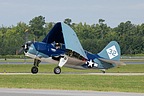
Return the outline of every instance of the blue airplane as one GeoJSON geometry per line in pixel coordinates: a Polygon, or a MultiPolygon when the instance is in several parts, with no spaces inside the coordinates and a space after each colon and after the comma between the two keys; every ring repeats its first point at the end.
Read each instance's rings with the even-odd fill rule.
{"type": "Polygon", "coordinates": [[[100,69],[104,74],[105,72],[105,70],[116,66],[119,65],[124,65],[124,63],[122,62],[120,62],[120,56],[121,54],[119,44],[115,41],[111,41],[101,52],[97,54],[93,54],[83,49],[83,48],[76,34],[72,28],[64,23],[60,22],[59,22],[54,25],[54,26],[44,39],[43,38],[42,42],[33,42],[29,41],[25,43],[26,44],[21,47],[23,47],[25,56],[26,56],[30,57],[34,59],[34,65],[31,69],[31,72],[34,74],[38,73],[38,67],[40,62],[43,61],[51,63],[55,63],[59,65],[53,69],[55,74],[60,74],[61,72],[61,67],[65,66],[67,67],[81,69],[100,69]]]}

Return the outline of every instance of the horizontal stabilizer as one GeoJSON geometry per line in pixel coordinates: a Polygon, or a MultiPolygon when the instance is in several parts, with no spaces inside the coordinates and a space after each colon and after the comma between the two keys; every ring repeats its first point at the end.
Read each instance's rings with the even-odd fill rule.
{"type": "Polygon", "coordinates": [[[100,60],[107,63],[114,64],[117,66],[122,65],[126,65],[126,64],[120,61],[111,60],[100,58],[98,59],[100,60]]]}

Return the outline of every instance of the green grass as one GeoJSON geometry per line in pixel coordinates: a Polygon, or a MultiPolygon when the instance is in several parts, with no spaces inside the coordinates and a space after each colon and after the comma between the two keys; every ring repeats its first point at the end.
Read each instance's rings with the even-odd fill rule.
{"type": "Polygon", "coordinates": [[[115,67],[108,70],[105,72],[110,72],[123,73],[144,73],[144,64],[129,64],[125,66],[115,67]]]}
{"type": "MultiPolygon", "coordinates": [[[[34,65],[30,64],[1,64],[0,67],[0,73],[5,73],[3,72],[12,73],[17,73],[15,72],[24,73],[22,72],[26,73],[30,73],[31,71],[31,67],[34,65]]],[[[142,68],[144,68],[144,64],[131,64],[133,65],[128,64],[130,65],[123,66],[112,68],[108,70],[105,71],[107,72],[122,73],[126,72],[127,73],[142,73],[140,72],[144,73],[144,69],[142,68]]],[[[86,73],[95,72],[93,73],[101,72],[100,70],[94,69],[81,70],[75,69],[70,68],[62,67],[62,72],[65,73],[69,72],[80,73],[86,73]]],[[[41,64],[39,67],[39,72],[42,73],[53,73],[54,66],[55,67],[58,65],[54,64],[41,64]]]]}
{"type": "Polygon", "coordinates": [[[139,92],[144,93],[144,76],[108,76],[90,75],[44,75],[41,74],[37,75],[0,75],[0,87],[3,88],[24,88],[41,89],[53,89],[70,90],[84,90],[101,91],[108,91],[125,92],[139,92]]]}
{"type": "MultiPolygon", "coordinates": [[[[29,58],[25,59],[21,59],[13,58],[11,59],[7,58],[6,61],[3,57],[1,60],[0,58],[0,62],[8,63],[11,62],[24,62],[22,63],[27,62],[33,62],[35,60],[31,59],[27,59],[29,58]]],[[[142,58],[122,58],[121,61],[124,62],[144,62],[144,59],[142,58]]]]}
{"type": "Polygon", "coordinates": [[[0,59],[0,62],[8,63],[11,62],[23,62],[21,63],[30,62],[34,62],[34,60],[32,59],[16,59],[12,58],[14,59],[5,59],[7,60],[3,59],[0,59]]]}
{"type": "Polygon", "coordinates": [[[136,62],[134,63],[139,62],[144,62],[144,59],[142,58],[134,58],[136,59],[132,58],[134,59],[122,59],[119,61],[126,62],[136,62]]]}
{"type": "MultiPolygon", "coordinates": [[[[116,76],[98,75],[94,75],[74,74],[62,74],[65,73],[91,73],[89,72],[96,73],[100,72],[102,71],[92,69],[88,70],[80,70],[62,67],[62,72],[60,75],[50,74],[39,74],[35,75],[31,74],[23,75],[11,75],[6,73],[17,73],[17,72],[22,73],[31,73],[31,67],[34,65],[28,64],[1,64],[0,67],[0,73],[5,73],[0,75],[0,88],[22,88],[41,89],[52,89],[71,90],[83,90],[102,91],[107,91],[126,92],[135,92],[144,93],[144,76],[116,76]]],[[[122,73],[126,72],[127,73],[144,73],[144,64],[131,64],[133,65],[128,64],[130,65],[122,66],[119,68],[116,67],[108,70],[106,72],[122,73]]],[[[53,68],[57,66],[56,64],[40,64],[39,71],[41,73],[53,73],[53,68]]]]}

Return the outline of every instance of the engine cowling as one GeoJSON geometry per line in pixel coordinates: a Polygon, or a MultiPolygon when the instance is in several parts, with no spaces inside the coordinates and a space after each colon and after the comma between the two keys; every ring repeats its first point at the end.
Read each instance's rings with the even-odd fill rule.
{"type": "Polygon", "coordinates": [[[26,42],[23,46],[22,44],[22,48],[24,49],[24,52],[28,53],[26,52],[30,49],[29,48],[33,42],[31,41],[26,42]]]}

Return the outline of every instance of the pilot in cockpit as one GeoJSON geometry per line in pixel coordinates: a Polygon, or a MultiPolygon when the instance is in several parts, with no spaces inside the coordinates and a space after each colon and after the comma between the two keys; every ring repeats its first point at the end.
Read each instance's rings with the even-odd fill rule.
{"type": "Polygon", "coordinates": [[[55,43],[55,47],[56,49],[60,49],[60,43],[55,43]]]}

